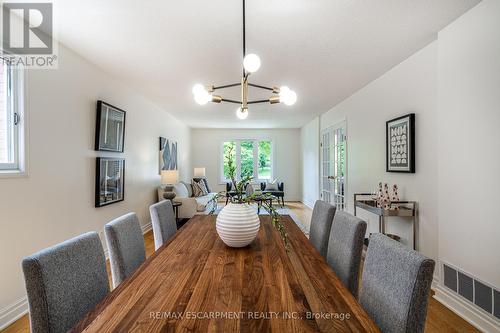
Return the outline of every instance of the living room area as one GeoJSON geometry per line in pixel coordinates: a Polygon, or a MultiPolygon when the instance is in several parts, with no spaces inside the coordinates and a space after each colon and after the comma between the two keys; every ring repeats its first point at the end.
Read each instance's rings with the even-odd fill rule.
{"type": "Polygon", "coordinates": [[[279,1],[189,2],[63,1],[38,4],[2,3],[4,30],[32,31],[45,44],[50,36],[50,53],[40,53],[35,64],[8,37],[0,55],[0,246],[2,269],[0,276],[0,332],[208,331],[255,332],[273,331],[376,332],[500,332],[500,257],[496,246],[500,231],[494,203],[499,195],[500,85],[500,0],[376,1],[279,1]],[[41,14],[39,24],[24,25],[32,10],[41,14]]]}

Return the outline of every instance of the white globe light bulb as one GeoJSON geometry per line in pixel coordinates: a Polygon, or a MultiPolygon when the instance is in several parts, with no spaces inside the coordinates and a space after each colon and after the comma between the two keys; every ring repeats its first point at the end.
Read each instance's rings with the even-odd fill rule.
{"type": "Polygon", "coordinates": [[[246,119],[248,116],[248,109],[242,109],[241,107],[237,109],[236,112],[237,117],[242,120],[246,119]]]}
{"type": "Polygon", "coordinates": [[[294,91],[290,90],[287,94],[286,99],[285,97],[284,103],[285,105],[290,106],[296,103],[297,99],[297,95],[294,91]]]}
{"type": "Polygon", "coordinates": [[[279,95],[280,103],[286,103],[284,102],[288,100],[287,99],[290,93],[290,89],[286,86],[281,86],[280,89],[279,95]]]}
{"type": "Polygon", "coordinates": [[[208,103],[212,98],[212,96],[206,91],[203,92],[199,92],[193,96],[197,104],[204,105],[208,103]]]}
{"type": "Polygon", "coordinates": [[[249,54],[244,57],[243,64],[245,70],[251,73],[255,72],[260,68],[261,64],[260,58],[255,54],[249,54]]]}
{"type": "Polygon", "coordinates": [[[281,103],[283,103],[288,106],[295,104],[297,100],[297,96],[295,92],[286,86],[281,86],[280,89],[279,98],[281,103]]]}
{"type": "Polygon", "coordinates": [[[278,89],[280,89],[280,94],[289,92],[290,90],[291,89],[287,86],[282,86],[278,89]]]}
{"type": "Polygon", "coordinates": [[[197,83],[199,84],[195,84],[192,89],[192,93],[195,95],[201,94],[205,92],[207,92],[206,91],[205,87],[201,84],[197,83]]]}

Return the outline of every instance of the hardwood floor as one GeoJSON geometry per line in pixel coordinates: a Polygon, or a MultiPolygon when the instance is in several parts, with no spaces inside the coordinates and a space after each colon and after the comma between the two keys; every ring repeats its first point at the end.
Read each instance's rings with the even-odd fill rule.
{"type": "MultiPolygon", "coordinates": [[[[437,301],[431,296],[428,309],[425,333],[444,333],[451,332],[464,333],[481,332],[437,301]]],[[[286,202],[286,205],[305,227],[309,228],[312,212],[310,208],[299,202],[286,202]]],[[[29,320],[27,315],[25,315],[4,330],[3,333],[29,333],[29,320]]],[[[154,252],[154,241],[152,232],[150,231],[144,235],[146,250],[146,255],[149,256],[154,252]]],[[[108,274],[111,282],[111,277],[108,264],[108,274]]]]}

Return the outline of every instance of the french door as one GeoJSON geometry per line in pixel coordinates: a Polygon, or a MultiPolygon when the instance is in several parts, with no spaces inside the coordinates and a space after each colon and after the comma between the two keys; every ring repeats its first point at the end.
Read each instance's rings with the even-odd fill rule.
{"type": "Polygon", "coordinates": [[[336,206],[337,209],[344,210],[346,207],[346,167],[347,163],[346,134],[346,123],[344,121],[322,131],[321,136],[321,199],[324,201],[336,206]]]}

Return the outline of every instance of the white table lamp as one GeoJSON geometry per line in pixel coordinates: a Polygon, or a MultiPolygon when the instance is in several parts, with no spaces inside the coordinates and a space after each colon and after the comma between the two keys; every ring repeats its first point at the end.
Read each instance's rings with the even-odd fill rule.
{"type": "Polygon", "coordinates": [[[203,167],[197,167],[195,168],[194,169],[194,177],[205,177],[206,175],[206,169],[203,167]]]}
{"type": "Polygon", "coordinates": [[[178,170],[162,170],[161,173],[161,181],[162,185],[165,185],[164,190],[165,190],[164,195],[163,195],[165,199],[172,200],[176,195],[174,191],[173,193],[173,185],[179,183],[179,174],[178,170]]]}

